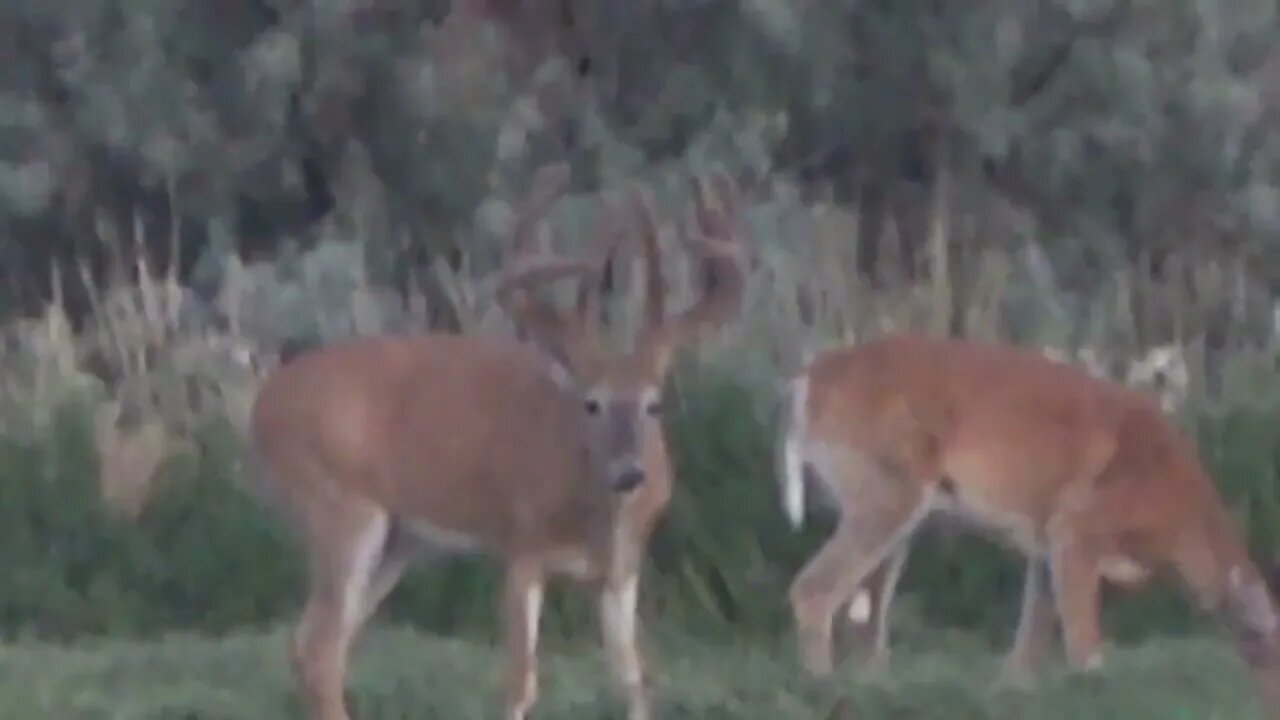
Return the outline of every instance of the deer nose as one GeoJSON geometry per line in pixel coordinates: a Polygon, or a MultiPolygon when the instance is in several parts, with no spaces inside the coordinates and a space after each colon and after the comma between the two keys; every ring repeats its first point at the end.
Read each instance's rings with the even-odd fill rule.
{"type": "Polygon", "coordinates": [[[634,490],[641,485],[645,478],[644,469],[637,465],[628,465],[613,474],[612,488],[615,492],[622,493],[628,493],[634,490]]]}

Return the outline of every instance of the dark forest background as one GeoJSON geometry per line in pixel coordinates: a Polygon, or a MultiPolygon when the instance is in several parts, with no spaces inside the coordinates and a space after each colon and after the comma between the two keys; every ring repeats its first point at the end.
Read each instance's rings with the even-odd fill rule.
{"type": "MultiPolygon", "coordinates": [[[[654,546],[648,610],[701,632],[776,633],[786,628],[784,587],[823,529],[795,537],[784,528],[774,500],[772,387],[812,348],[898,326],[1029,343],[1100,362],[1096,370],[1170,394],[1261,557],[1276,555],[1280,500],[1276,368],[1280,278],[1280,17],[1270,1],[984,0],[962,3],[872,0],[603,0],[511,1],[62,0],[12,0],[0,8],[0,346],[1,627],[12,635],[150,634],[178,628],[217,631],[284,620],[296,605],[298,569],[274,521],[236,490],[243,416],[258,380],[280,356],[345,335],[406,330],[505,331],[489,304],[486,278],[505,258],[511,204],[543,162],[568,161],[572,192],[553,214],[557,243],[581,242],[594,201],[636,179],[653,185],[672,219],[692,170],[726,168],[744,189],[757,256],[746,319],[683,368],[673,387],[681,490],[654,546]]],[[[909,571],[906,606],[930,622],[962,624],[1007,637],[1021,566],[975,539],[922,542],[909,571]]],[[[392,615],[438,629],[491,626],[491,570],[461,561],[420,573],[393,597],[392,615]]],[[[1122,637],[1187,628],[1186,608],[1160,594],[1119,605],[1112,620],[1122,637]]],[[[560,596],[556,622],[582,620],[585,605],[560,596]]]]}

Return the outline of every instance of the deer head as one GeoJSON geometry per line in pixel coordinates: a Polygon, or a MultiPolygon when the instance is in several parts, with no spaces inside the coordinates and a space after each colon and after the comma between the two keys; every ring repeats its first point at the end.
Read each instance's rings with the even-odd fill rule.
{"type": "Polygon", "coordinates": [[[516,256],[522,260],[500,280],[496,300],[512,320],[521,335],[546,352],[560,385],[576,395],[581,404],[588,447],[607,487],[622,494],[638,488],[646,478],[645,437],[658,437],[662,389],[675,351],[703,331],[725,323],[738,311],[745,283],[743,244],[734,216],[738,208],[737,190],[724,174],[694,179],[693,200],[681,237],[698,262],[700,294],[693,305],[679,314],[668,315],[665,302],[667,288],[658,238],[659,226],[653,198],[649,190],[635,186],[629,193],[629,202],[614,202],[601,211],[593,256],[585,260],[552,257],[530,258],[524,250],[539,216],[562,191],[569,177],[566,165],[553,165],[540,171],[515,229],[516,256]],[[644,267],[643,322],[630,350],[610,351],[603,340],[600,324],[601,290],[622,239],[628,234],[627,213],[638,231],[644,267]],[[571,276],[579,279],[575,307],[563,311],[532,293],[538,286],[571,276]]]}

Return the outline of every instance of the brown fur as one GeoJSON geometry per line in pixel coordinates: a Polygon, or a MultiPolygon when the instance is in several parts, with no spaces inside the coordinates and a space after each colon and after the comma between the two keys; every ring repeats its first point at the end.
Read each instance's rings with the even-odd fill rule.
{"type": "Polygon", "coordinates": [[[1238,638],[1248,638],[1256,656],[1250,663],[1265,692],[1275,693],[1280,680],[1272,666],[1278,656],[1274,603],[1189,440],[1173,427],[1157,404],[1142,392],[1103,380],[1035,353],[1007,346],[901,334],[820,354],[806,370],[808,400],[799,443],[841,505],[842,519],[834,536],[798,575],[790,593],[808,666],[818,673],[829,669],[831,617],[864,582],[871,581],[879,655],[886,651],[884,614],[888,612],[897,575],[883,570],[904,559],[914,532],[928,510],[962,517],[982,531],[996,536],[1028,556],[1028,579],[1017,637],[1005,667],[1010,677],[1024,681],[1045,641],[1054,614],[1042,575],[1049,570],[1069,661],[1076,668],[1096,667],[1102,656],[1098,621],[1099,583],[1104,579],[1135,589],[1157,573],[1179,578],[1194,602],[1227,618],[1238,638]]]}
{"type": "MultiPolygon", "coordinates": [[[[736,311],[743,283],[735,235],[726,232],[728,207],[714,204],[706,182],[699,181],[690,242],[713,281],[695,306],[671,319],[662,314],[662,290],[652,203],[645,193],[636,193],[648,262],[650,321],[636,350],[607,352],[595,328],[600,274],[616,246],[617,212],[604,212],[600,255],[592,263],[554,259],[529,260],[511,271],[498,287],[498,301],[532,343],[439,334],[349,341],[302,354],[268,378],[255,403],[251,426],[255,451],[264,468],[263,487],[290,520],[307,553],[311,588],[290,651],[306,709],[313,720],[349,720],[343,697],[348,651],[357,633],[423,546],[488,554],[506,563],[505,609],[507,657],[506,718],[524,719],[537,696],[537,625],[545,580],[551,575],[566,574],[598,588],[605,647],[632,720],[650,716],[635,625],[635,604],[640,565],[650,531],[671,497],[672,475],[656,404],[672,352],[702,329],[725,322],[736,311]],[[536,286],[570,275],[583,276],[576,311],[561,311],[531,295],[536,286]]],[[[554,166],[541,171],[517,221],[516,250],[524,250],[533,225],[567,183],[567,168],[554,166]]]]}

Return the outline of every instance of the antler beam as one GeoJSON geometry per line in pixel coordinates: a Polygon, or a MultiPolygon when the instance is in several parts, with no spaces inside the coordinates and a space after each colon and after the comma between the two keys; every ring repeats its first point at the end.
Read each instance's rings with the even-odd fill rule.
{"type": "Polygon", "coordinates": [[[643,250],[648,268],[646,279],[646,327],[641,337],[640,347],[664,367],[677,345],[696,340],[702,332],[721,326],[731,320],[739,311],[745,290],[746,276],[745,244],[737,222],[740,211],[740,194],[732,179],[721,171],[709,175],[696,177],[693,184],[693,202],[687,214],[681,236],[683,244],[697,259],[697,281],[700,295],[693,305],[677,315],[667,317],[663,303],[667,283],[661,271],[657,237],[657,223],[651,197],[645,192],[635,192],[635,205],[641,218],[643,250]]]}

